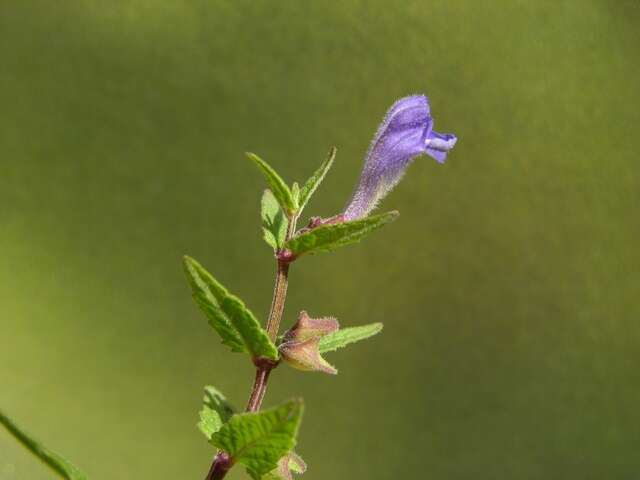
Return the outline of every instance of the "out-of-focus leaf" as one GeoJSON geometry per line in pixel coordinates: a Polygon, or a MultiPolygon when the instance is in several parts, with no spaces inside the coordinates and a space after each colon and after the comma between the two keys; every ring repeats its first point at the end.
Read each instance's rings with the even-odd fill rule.
{"type": "Polygon", "coordinates": [[[50,450],[27,433],[8,417],[4,413],[0,411],[0,422],[14,437],[19,442],[33,454],[53,470],[60,476],[68,480],[87,480],[87,476],[75,466],[58,454],[50,450]]]}

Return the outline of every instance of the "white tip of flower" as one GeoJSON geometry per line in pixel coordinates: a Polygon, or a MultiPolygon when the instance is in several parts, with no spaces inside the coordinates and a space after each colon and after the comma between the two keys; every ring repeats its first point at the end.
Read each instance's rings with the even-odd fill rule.
{"type": "Polygon", "coordinates": [[[425,146],[434,150],[446,152],[452,149],[455,145],[457,141],[457,137],[450,135],[445,138],[433,136],[426,139],[425,142],[425,146]]]}

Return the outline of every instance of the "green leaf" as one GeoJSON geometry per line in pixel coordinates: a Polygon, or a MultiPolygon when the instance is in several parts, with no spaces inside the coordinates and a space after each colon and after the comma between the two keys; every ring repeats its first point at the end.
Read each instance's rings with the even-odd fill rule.
{"type": "Polygon", "coordinates": [[[185,256],[184,260],[185,268],[196,302],[207,315],[211,326],[215,329],[222,338],[223,343],[229,345],[233,351],[240,352],[247,351],[255,357],[264,357],[276,360],[278,356],[277,349],[253,314],[238,297],[231,294],[218,282],[193,258],[185,256]]]}
{"type": "Polygon", "coordinates": [[[367,325],[342,329],[327,335],[321,338],[319,344],[319,349],[320,353],[334,351],[351,343],[366,339],[380,332],[383,328],[383,323],[373,323],[367,325]]]}
{"type": "Polygon", "coordinates": [[[289,240],[285,243],[285,247],[297,256],[304,254],[312,254],[331,251],[346,245],[358,242],[377,229],[396,219],[399,214],[396,210],[386,213],[375,215],[362,219],[346,222],[325,225],[315,228],[289,240]]]}
{"type": "Polygon", "coordinates": [[[233,416],[229,422],[223,425],[219,431],[212,436],[211,443],[215,446],[227,452],[235,461],[244,464],[252,477],[257,479],[275,469],[279,460],[290,452],[294,447],[303,412],[303,403],[301,399],[295,399],[274,408],[256,413],[246,413],[233,416]]]}
{"type": "Polygon", "coordinates": [[[23,430],[4,414],[0,410],[0,423],[26,448],[60,476],[68,480],[87,480],[87,476],[76,467],[61,456],[47,448],[23,430]]]}
{"type": "Polygon", "coordinates": [[[262,225],[264,240],[275,250],[282,248],[285,242],[288,224],[288,220],[285,214],[272,192],[267,188],[263,194],[261,202],[261,209],[262,225]]]}
{"type": "Polygon", "coordinates": [[[298,183],[297,182],[293,182],[291,189],[291,191],[294,202],[295,205],[299,205],[300,192],[300,188],[298,183]]]}
{"type": "Polygon", "coordinates": [[[333,164],[336,155],[337,149],[333,146],[329,151],[327,158],[307,181],[300,191],[299,206],[300,212],[304,208],[315,191],[321,183],[329,170],[333,164]]]}
{"type": "Polygon", "coordinates": [[[233,408],[222,393],[213,386],[206,386],[203,401],[203,406],[200,412],[200,420],[197,426],[209,441],[211,436],[221,428],[223,424],[229,421],[234,412],[233,408]]]}
{"type": "Polygon", "coordinates": [[[228,315],[232,323],[239,333],[243,340],[249,352],[255,357],[264,357],[275,360],[279,357],[277,349],[267,334],[253,314],[238,297],[230,295],[222,301],[222,308],[228,315]]]}
{"type": "Polygon", "coordinates": [[[216,411],[220,416],[224,423],[228,422],[235,413],[234,407],[229,403],[227,399],[219,390],[212,386],[205,386],[204,390],[205,394],[203,399],[203,403],[216,411]]]}
{"type": "Polygon", "coordinates": [[[192,290],[192,294],[195,301],[200,308],[208,317],[210,326],[218,333],[222,340],[222,343],[230,347],[235,352],[243,352],[247,350],[243,341],[239,334],[232,324],[230,320],[220,306],[220,302],[229,295],[225,288],[216,281],[197,261],[185,255],[183,261],[186,274],[192,290]]]}
{"type": "Polygon", "coordinates": [[[207,405],[203,405],[203,406],[199,414],[200,420],[197,424],[198,429],[202,432],[207,439],[210,440],[212,435],[220,429],[224,423],[218,413],[207,405]]]}
{"type": "Polygon", "coordinates": [[[298,209],[292,193],[288,186],[272,167],[259,157],[253,153],[247,152],[246,155],[250,159],[256,164],[263,174],[268,184],[274,195],[284,210],[290,215],[298,209]]]}

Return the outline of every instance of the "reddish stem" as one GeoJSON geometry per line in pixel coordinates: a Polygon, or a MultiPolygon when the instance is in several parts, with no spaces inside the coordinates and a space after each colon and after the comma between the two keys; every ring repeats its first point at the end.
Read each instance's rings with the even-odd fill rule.
{"type": "MultiPolygon", "coordinates": [[[[286,299],[288,280],[289,265],[292,259],[280,258],[284,250],[276,252],[277,268],[273,297],[270,312],[267,323],[267,332],[270,338],[274,343],[277,337],[286,299]]],[[[253,360],[256,367],[256,374],[250,397],[245,412],[256,412],[260,409],[266,390],[271,370],[277,366],[278,362],[268,359],[258,358],[253,360]]],[[[220,451],[215,457],[205,480],[222,480],[233,465],[233,460],[225,451],[220,451]]],[[[290,218],[286,236],[287,241],[295,234],[297,218],[295,215],[290,218]]]]}
{"type": "Polygon", "coordinates": [[[226,452],[220,451],[216,456],[212,464],[208,474],[205,480],[222,480],[226,474],[233,465],[230,457],[226,452]]]}
{"type": "Polygon", "coordinates": [[[265,363],[265,364],[257,366],[255,379],[251,394],[245,410],[247,412],[255,412],[259,410],[266,391],[267,384],[271,370],[275,367],[275,364],[271,364],[265,363]]]}

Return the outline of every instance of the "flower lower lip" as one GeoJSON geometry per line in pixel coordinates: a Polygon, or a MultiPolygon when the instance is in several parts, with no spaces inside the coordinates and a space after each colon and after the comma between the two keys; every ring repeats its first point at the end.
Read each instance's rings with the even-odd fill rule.
{"type": "Polygon", "coordinates": [[[436,138],[428,138],[425,142],[426,147],[436,150],[445,152],[450,150],[454,146],[457,141],[457,137],[450,140],[443,140],[436,138]]]}

